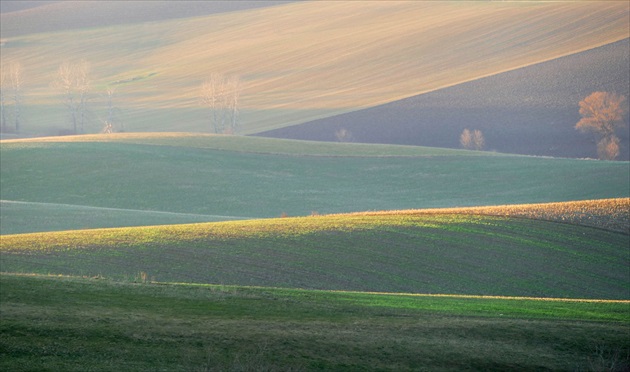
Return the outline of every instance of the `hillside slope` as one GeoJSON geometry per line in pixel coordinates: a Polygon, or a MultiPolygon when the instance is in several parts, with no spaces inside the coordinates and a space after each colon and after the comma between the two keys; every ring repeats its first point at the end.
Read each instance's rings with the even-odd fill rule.
{"type": "Polygon", "coordinates": [[[589,49],[627,38],[630,27],[628,17],[630,6],[627,2],[374,2],[336,1],[332,2],[297,2],[278,6],[188,18],[43,33],[3,34],[0,48],[3,63],[21,61],[24,72],[22,123],[23,134],[56,134],[70,128],[60,92],[50,86],[61,62],[84,59],[90,62],[92,83],[91,118],[83,130],[94,133],[102,129],[108,106],[103,94],[107,86],[116,86],[115,106],[120,110],[117,128],[129,131],[210,131],[206,112],[199,102],[199,85],[212,72],[240,75],[241,80],[240,115],[242,133],[255,133],[389,102],[589,49]]]}
{"type": "MultiPolygon", "coordinates": [[[[383,105],[258,134],[271,137],[331,141],[337,141],[335,133],[343,129],[350,131],[355,142],[382,143],[460,148],[459,136],[465,128],[482,130],[488,148],[505,153],[580,158],[597,158],[595,136],[578,132],[573,128],[579,120],[578,102],[594,91],[616,92],[630,98],[630,38],[602,47],[450,87],[383,105]]],[[[630,160],[628,124],[630,117],[625,117],[626,129],[619,132],[620,142],[620,159],[630,160]]]]}
{"type": "Polygon", "coordinates": [[[235,136],[171,135],[143,136],[123,134],[0,142],[0,200],[29,203],[2,210],[2,232],[46,231],[57,225],[44,218],[59,205],[58,222],[68,216],[66,229],[111,226],[108,215],[120,213],[120,223],[130,223],[129,210],[204,215],[211,221],[220,216],[255,218],[277,217],[285,213],[292,216],[349,212],[567,201],[628,197],[630,173],[627,163],[526,157],[469,151],[416,147],[306,142],[235,136]],[[108,208],[102,211],[103,220],[85,220],[74,226],[79,211],[68,206],[108,208]]]}
{"type": "Polygon", "coordinates": [[[1,347],[0,369],[7,371],[56,369],[66,371],[83,371],[88,366],[107,366],[107,370],[157,370],[180,371],[214,370],[221,371],[249,370],[264,371],[358,370],[362,371],[545,370],[601,370],[613,365],[622,370],[630,364],[624,357],[630,351],[628,301],[601,301],[507,298],[473,298],[466,296],[443,296],[323,291],[215,285],[123,283],[100,279],[6,274],[0,275],[1,347]]]}
{"type": "Polygon", "coordinates": [[[194,1],[180,0],[176,2],[164,0],[140,1],[135,0],[119,1],[106,0],[92,1],[74,1],[70,0],[60,1],[19,1],[3,0],[1,9],[0,22],[0,31],[5,38],[36,33],[44,33],[128,24],[161,21],[180,18],[198,17],[213,14],[237,11],[270,6],[286,4],[290,0],[276,1],[261,0],[249,1],[245,0],[233,1],[194,1]]]}
{"type": "Polygon", "coordinates": [[[401,213],[394,215],[364,215],[305,217],[173,226],[93,230],[3,236],[0,245],[2,271],[9,272],[102,276],[119,279],[132,278],[140,273],[160,281],[365,291],[613,299],[630,299],[630,274],[627,269],[629,235],[575,225],[519,218],[453,214],[424,214],[401,213]]]}

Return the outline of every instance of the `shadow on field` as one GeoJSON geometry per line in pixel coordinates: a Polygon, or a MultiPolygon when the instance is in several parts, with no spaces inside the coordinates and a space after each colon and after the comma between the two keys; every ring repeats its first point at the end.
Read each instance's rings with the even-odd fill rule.
{"type": "MultiPolygon", "coordinates": [[[[590,50],[538,64],[371,108],[335,116],[298,125],[261,133],[261,136],[297,139],[336,141],[335,133],[342,129],[349,131],[356,142],[381,143],[459,148],[459,136],[465,128],[482,130],[486,141],[486,149],[505,153],[578,158],[597,158],[595,137],[591,134],[580,133],[573,128],[579,119],[578,102],[594,91],[608,91],[629,96],[630,88],[629,58],[630,38],[590,50]]],[[[621,142],[619,160],[629,160],[629,134],[626,130],[619,133],[621,142]]]]}

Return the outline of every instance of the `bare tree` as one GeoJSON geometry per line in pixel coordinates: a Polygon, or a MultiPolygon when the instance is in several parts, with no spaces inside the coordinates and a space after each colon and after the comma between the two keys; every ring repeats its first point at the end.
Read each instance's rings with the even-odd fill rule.
{"type": "Polygon", "coordinates": [[[210,115],[209,119],[211,126],[216,134],[220,132],[220,120],[219,118],[220,114],[218,108],[219,107],[223,92],[223,76],[213,72],[202,84],[200,94],[201,102],[210,109],[210,115]]]}
{"type": "Polygon", "coordinates": [[[616,131],[625,126],[624,117],[628,110],[625,96],[607,92],[594,92],[588,96],[579,103],[579,112],[582,117],[575,127],[576,129],[584,132],[589,131],[593,132],[599,137],[598,146],[598,154],[601,159],[613,160],[619,155],[619,141],[616,135],[616,131]]]}
{"type": "Polygon", "coordinates": [[[21,117],[22,90],[23,82],[22,65],[18,62],[13,62],[6,64],[3,63],[0,72],[0,127],[3,132],[10,132],[8,114],[7,99],[11,99],[13,106],[14,129],[16,133],[20,131],[21,117]]]}
{"type": "Polygon", "coordinates": [[[90,67],[88,63],[83,60],[76,66],[77,82],[77,89],[79,97],[79,121],[80,131],[83,132],[85,123],[87,118],[87,107],[88,95],[90,87],[90,82],[89,77],[90,67]]]}
{"type": "Polygon", "coordinates": [[[240,80],[238,76],[233,75],[226,77],[222,74],[212,73],[209,78],[204,81],[201,86],[200,98],[203,105],[207,106],[210,110],[209,120],[211,125],[212,130],[216,133],[234,133],[238,130],[239,122],[239,109],[238,109],[240,94],[240,80]]]}
{"type": "Polygon", "coordinates": [[[464,129],[461,134],[460,137],[460,143],[464,149],[472,149],[473,147],[472,135],[469,129],[464,129]]]}
{"type": "Polygon", "coordinates": [[[68,110],[73,129],[75,134],[84,130],[84,125],[86,121],[88,95],[90,87],[89,72],[90,70],[89,63],[83,60],[77,63],[64,62],[59,66],[57,78],[53,85],[59,88],[64,93],[64,103],[68,110]]]}
{"type": "MultiPolygon", "coordinates": [[[[115,87],[110,86],[105,89],[105,97],[107,101],[107,114],[106,118],[102,121],[104,126],[102,131],[105,133],[112,133],[116,124],[119,121],[116,114],[118,110],[114,103],[114,99],[116,95],[116,91],[115,87]]],[[[121,122],[120,124],[119,130],[123,130],[121,122]]]]}
{"type": "Polygon", "coordinates": [[[472,135],[472,140],[473,146],[475,150],[482,150],[485,146],[485,139],[481,131],[479,130],[474,130],[474,131],[472,135]]]}
{"type": "Polygon", "coordinates": [[[10,66],[9,70],[9,74],[12,90],[13,101],[14,107],[14,114],[15,132],[18,133],[20,132],[21,117],[21,109],[22,87],[23,83],[22,76],[22,65],[18,62],[13,62],[10,66]]]}
{"type": "Polygon", "coordinates": [[[8,88],[8,74],[3,63],[0,67],[0,127],[3,133],[8,132],[8,122],[6,110],[5,96],[8,88]]]}
{"type": "Polygon", "coordinates": [[[229,126],[228,132],[232,134],[236,133],[239,128],[239,112],[238,107],[241,87],[240,82],[240,77],[233,75],[227,79],[227,87],[228,89],[226,99],[226,104],[228,112],[229,118],[228,124],[229,126]]]}

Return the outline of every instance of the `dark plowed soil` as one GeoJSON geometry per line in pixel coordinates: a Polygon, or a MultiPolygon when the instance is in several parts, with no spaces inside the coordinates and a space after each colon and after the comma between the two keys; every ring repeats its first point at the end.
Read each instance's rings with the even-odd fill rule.
{"type": "MultiPolygon", "coordinates": [[[[263,133],[259,136],[327,141],[336,141],[336,132],[341,129],[349,131],[354,142],[416,145],[454,148],[460,148],[459,136],[465,128],[482,130],[486,141],[486,149],[505,153],[578,158],[596,158],[596,136],[575,131],[574,126],[580,118],[578,111],[578,102],[594,91],[609,91],[629,96],[630,86],[630,38],[594,49],[470,82],[374,107],[263,133]]],[[[621,141],[620,160],[630,160],[628,121],[626,116],[626,128],[618,133],[621,141]]]]}

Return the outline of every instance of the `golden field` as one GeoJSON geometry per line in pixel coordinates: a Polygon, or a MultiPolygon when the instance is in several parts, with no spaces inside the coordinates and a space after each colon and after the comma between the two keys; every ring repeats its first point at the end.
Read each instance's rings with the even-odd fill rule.
{"type": "MultiPolygon", "coordinates": [[[[52,132],[67,125],[60,93],[50,86],[62,61],[86,59],[92,66],[92,123],[86,132],[98,132],[101,128],[98,119],[104,115],[103,90],[118,81],[116,105],[120,108],[126,131],[205,131],[209,129],[198,97],[200,83],[212,72],[239,75],[242,83],[241,108],[242,133],[251,134],[388,102],[586,50],[627,38],[630,31],[627,2],[370,2],[337,1],[289,3],[279,6],[188,18],[110,25],[101,23],[94,27],[42,33],[16,34],[20,19],[7,14],[2,19],[2,62],[20,61],[24,68],[24,130],[33,133],[52,132]]],[[[75,19],[95,11],[86,5],[73,12],[75,19]]],[[[45,15],[32,12],[30,22],[41,21],[45,15]]],[[[74,17],[69,13],[65,22],[71,24],[74,17]]],[[[116,9],[109,9],[111,17],[116,17],[116,9]]]]}

